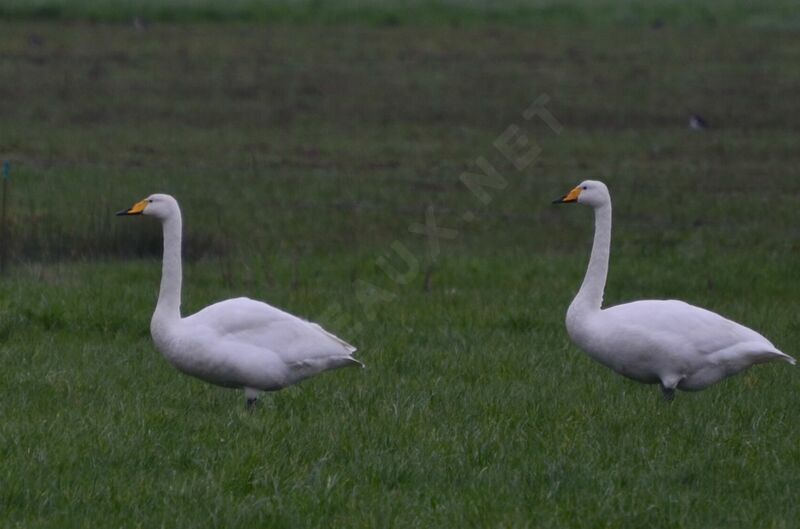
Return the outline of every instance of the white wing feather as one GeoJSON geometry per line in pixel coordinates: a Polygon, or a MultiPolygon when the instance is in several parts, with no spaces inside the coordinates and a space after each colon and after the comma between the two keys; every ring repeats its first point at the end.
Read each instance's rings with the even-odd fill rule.
{"type": "Polygon", "coordinates": [[[711,311],[676,300],[642,300],[611,307],[602,311],[604,318],[613,318],[615,324],[625,328],[628,335],[658,335],[658,341],[674,346],[687,347],[697,354],[704,355],[711,355],[741,343],[760,343],[764,350],[779,352],[769,340],[757,332],[711,311]]]}
{"type": "Polygon", "coordinates": [[[315,324],[302,319],[262,302],[243,297],[215,303],[184,319],[184,323],[190,326],[202,326],[214,332],[218,340],[232,344],[236,343],[268,349],[276,354],[286,364],[333,356],[350,356],[356,348],[315,324]]]}

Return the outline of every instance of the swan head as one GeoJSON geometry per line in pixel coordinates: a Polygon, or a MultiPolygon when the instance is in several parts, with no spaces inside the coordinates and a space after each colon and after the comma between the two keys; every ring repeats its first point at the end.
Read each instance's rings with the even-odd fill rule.
{"type": "Polygon", "coordinates": [[[594,180],[587,180],[582,182],[567,194],[556,200],[552,203],[576,203],[585,204],[597,208],[610,203],[610,194],[606,185],[602,182],[594,180]]]}
{"type": "Polygon", "coordinates": [[[172,196],[165,194],[154,194],[138,202],[129,208],[116,213],[117,216],[130,215],[148,215],[163,220],[174,215],[179,209],[177,201],[172,196]]]}

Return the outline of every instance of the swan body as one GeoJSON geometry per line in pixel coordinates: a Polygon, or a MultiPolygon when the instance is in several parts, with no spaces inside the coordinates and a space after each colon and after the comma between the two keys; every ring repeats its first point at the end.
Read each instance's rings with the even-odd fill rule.
{"type": "Polygon", "coordinates": [[[767,339],[755,331],[708,310],[675,300],[642,300],[602,309],[602,300],[607,276],[611,231],[611,200],[607,187],[600,181],[585,181],[555,203],[583,203],[595,209],[595,236],[590,261],[582,286],[567,311],[566,326],[571,340],[592,358],[621,375],[643,383],[660,384],[665,396],[671,399],[676,388],[689,391],[700,390],[756,364],[779,360],[795,364],[794,358],[781,352],[767,339]]]}
{"type": "Polygon", "coordinates": [[[164,252],[161,286],[157,305],[151,321],[151,334],[156,347],[173,366],[184,373],[217,385],[233,388],[244,388],[248,407],[254,404],[260,392],[278,390],[325,371],[348,366],[363,366],[352,355],[357,349],[317,325],[304,320],[262,302],[243,297],[217,302],[184,319],[180,313],[181,281],[181,214],[177,201],[169,195],[154,194],[117,215],[151,215],[162,221],[164,234],[164,252]]]}

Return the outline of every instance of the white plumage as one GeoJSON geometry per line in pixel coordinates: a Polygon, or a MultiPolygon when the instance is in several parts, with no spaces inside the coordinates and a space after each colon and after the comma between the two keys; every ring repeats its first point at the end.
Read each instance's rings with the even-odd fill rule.
{"type": "Polygon", "coordinates": [[[327,370],[362,364],[351,355],[357,349],[318,326],[262,302],[243,297],[218,302],[186,318],[181,318],[180,307],[182,273],[181,266],[181,214],[177,201],[169,195],[154,194],[118,215],[151,215],[162,221],[164,236],[164,254],[161,285],[158,302],[151,321],[151,333],[156,347],[174,367],[185,373],[217,385],[235,388],[244,388],[248,406],[252,405],[261,391],[272,391],[280,389],[327,370]]]}
{"type": "Polygon", "coordinates": [[[783,353],[759,333],[710,311],[677,300],[644,300],[602,309],[602,301],[607,275],[611,235],[611,200],[607,187],[600,181],[584,181],[556,203],[575,202],[592,206],[595,211],[595,234],[591,257],[582,286],[567,311],[566,326],[571,340],[595,360],[624,376],[645,383],[659,383],[666,397],[671,399],[676,388],[689,391],[700,390],[756,364],[777,360],[795,363],[794,358],[783,353]]]}

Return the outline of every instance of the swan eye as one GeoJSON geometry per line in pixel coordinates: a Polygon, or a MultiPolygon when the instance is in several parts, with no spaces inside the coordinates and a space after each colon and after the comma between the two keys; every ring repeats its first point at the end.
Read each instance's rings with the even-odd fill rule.
{"type": "Polygon", "coordinates": [[[583,187],[582,185],[582,190],[587,190],[588,186],[584,185],[583,187]]]}

